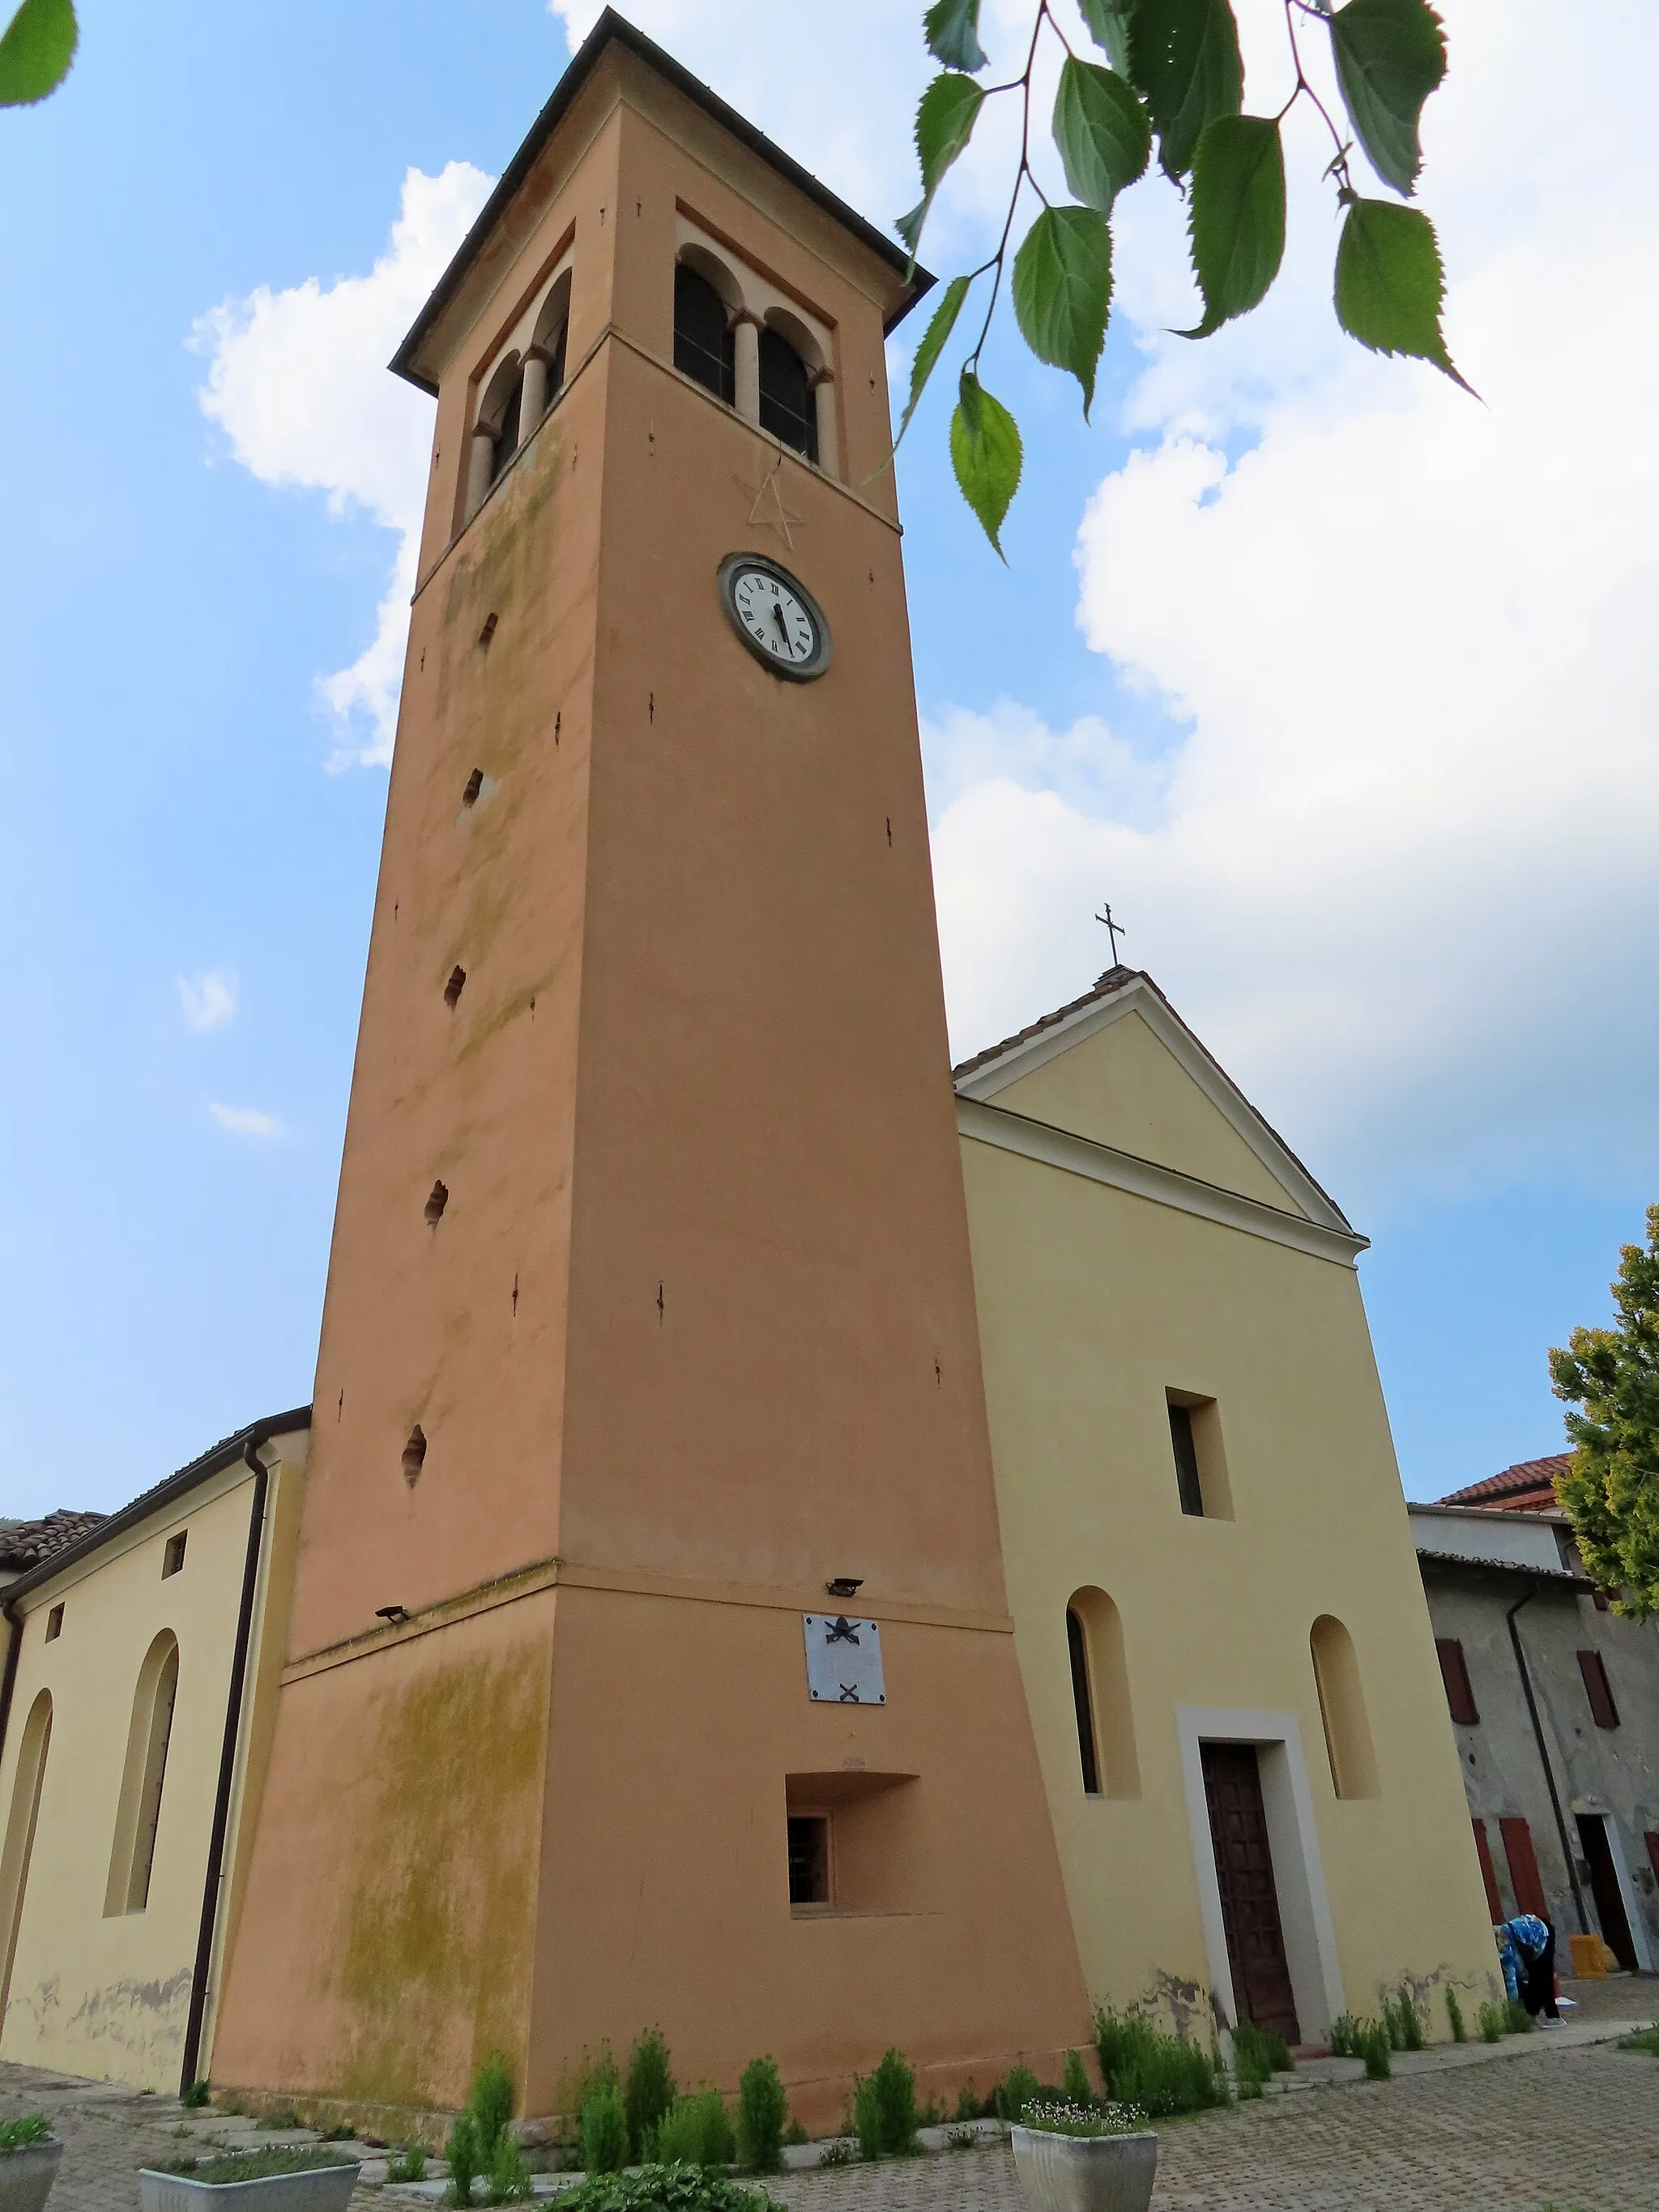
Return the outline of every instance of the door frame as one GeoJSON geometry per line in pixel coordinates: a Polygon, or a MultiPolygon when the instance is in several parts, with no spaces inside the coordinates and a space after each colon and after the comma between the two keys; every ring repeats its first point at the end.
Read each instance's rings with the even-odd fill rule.
{"type": "Polygon", "coordinates": [[[1298,1719],[1295,1712],[1180,1707],[1176,1717],[1199,1905],[1213,1996],[1230,2029],[1240,2016],[1229,1959],[1200,1750],[1203,1741],[1243,1743],[1255,1746],[1286,1957],[1298,2021],[1305,2042],[1322,2042],[1333,2021],[1346,2009],[1298,1719]]]}
{"type": "Polygon", "coordinates": [[[1647,1922],[1632,1883],[1620,1822],[1613,1815],[1588,1801],[1577,1801],[1573,1807],[1575,1819],[1599,1820],[1605,1838],[1638,1972],[1652,1972],[1656,1963],[1647,1922]]]}

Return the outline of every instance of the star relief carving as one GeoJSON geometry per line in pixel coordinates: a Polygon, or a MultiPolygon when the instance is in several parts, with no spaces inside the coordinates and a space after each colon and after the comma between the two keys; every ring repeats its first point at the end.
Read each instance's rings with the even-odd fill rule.
{"type": "Polygon", "coordinates": [[[763,471],[758,482],[751,482],[740,474],[734,479],[752,498],[747,519],[749,525],[776,532],[787,549],[793,550],[793,538],[790,525],[805,520],[799,513],[787,507],[782,496],[780,481],[783,454],[777,453],[769,468],[763,471]]]}

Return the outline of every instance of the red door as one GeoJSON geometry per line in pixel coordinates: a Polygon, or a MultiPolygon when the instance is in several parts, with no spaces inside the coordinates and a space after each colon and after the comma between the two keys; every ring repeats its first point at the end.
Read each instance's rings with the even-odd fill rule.
{"type": "Polygon", "coordinates": [[[1276,2030],[1292,2045],[1301,2039],[1284,1943],[1256,1750],[1252,1745],[1204,1743],[1201,1756],[1224,1923],[1237,2004],[1242,2015],[1262,2027],[1276,2030]]]}

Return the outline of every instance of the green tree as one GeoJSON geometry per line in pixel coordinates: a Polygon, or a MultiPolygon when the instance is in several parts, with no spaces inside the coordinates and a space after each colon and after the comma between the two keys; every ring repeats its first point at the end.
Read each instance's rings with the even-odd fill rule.
{"type": "Polygon", "coordinates": [[[75,58],[79,34],[73,0],[22,0],[0,38],[0,106],[29,106],[44,99],[64,80],[75,58]]]}
{"type": "Polygon", "coordinates": [[[1548,1360],[1555,1394],[1569,1406],[1565,1426],[1574,1449],[1569,1466],[1555,1484],[1558,1496],[1571,1520],[1580,1553],[1591,1576],[1614,1596],[1614,1610],[1641,1619],[1659,1613],[1659,1205],[1646,1212],[1647,1244],[1622,1247],[1618,1277],[1610,1287],[1618,1317],[1613,1328],[1576,1328],[1567,1349],[1552,1348],[1548,1360]]]}
{"type": "Polygon", "coordinates": [[[1269,114],[1247,115],[1237,27],[1231,0],[1078,0],[1098,59],[1073,47],[1046,0],[1037,0],[1023,71],[1000,85],[979,82],[988,60],[978,40],[980,0],[934,0],[922,19],[927,50],[944,67],[923,94],[915,126],[923,197],[896,226],[914,255],[942,179],[968,144],[985,103],[1006,94],[1021,100],[1021,146],[1000,240],[987,261],[946,283],[915,355],[901,440],[975,285],[991,280],[978,335],[961,366],[949,445],[960,488],[994,548],[1022,471],[1022,442],[1012,415],[982,386],[979,361],[995,313],[1025,188],[1042,204],[1013,256],[1009,289],[1017,327],[1036,357],[1077,377],[1087,417],[1109,324],[1112,292],[1111,218],[1116,197],[1157,165],[1187,201],[1191,258],[1205,313],[1186,337],[1204,338],[1260,303],[1277,276],[1285,246],[1286,196],[1281,126],[1297,101],[1308,100],[1324,121],[1333,149],[1326,171],[1341,213],[1333,296],[1340,326],[1373,351],[1420,357],[1462,385],[1441,331],[1444,273],[1429,217],[1400,202],[1413,196],[1421,163],[1419,127],[1422,106],[1446,73],[1442,21],[1425,0],[1283,0],[1287,40],[1285,96],[1269,114]],[[1030,168],[1033,73],[1045,29],[1066,49],[1049,127],[1073,203],[1051,204],[1030,168]],[[1304,71],[1304,40],[1327,40],[1340,103],[1334,113],[1304,71]],[[1375,176],[1401,200],[1367,197],[1355,184],[1350,161],[1358,145],[1375,176]]]}

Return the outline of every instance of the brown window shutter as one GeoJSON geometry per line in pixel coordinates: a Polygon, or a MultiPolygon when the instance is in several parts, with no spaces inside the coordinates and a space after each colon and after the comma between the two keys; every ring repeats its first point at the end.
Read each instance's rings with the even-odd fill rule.
{"type": "Polygon", "coordinates": [[[1604,1729],[1617,1729],[1620,1723],[1602,1657],[1598,1651],[1580,1650],[1576,1655],[1595,1724],[1604,1729]]]}
{"type": "Polygon", "coordinates": [[[1436,1638],[1436,1646],[1451,1718],[1457,1724],[1468,1725],[1479,1723],[1480,1715],[1474,1697],[1462,1641],[1455,1638],[1436,1638]]]}
{"type": "Polygon", "coordinates": [[[1517,1817],[1500,1819],[1499,1826],[1518,1912],[1534,1914],[1546,1920],[1551,1917],[1527,1820],[1517,1817]]]}
{"type": "Polygon", "coordinates": [[[1485,1819],[1474,1818],[1472,1822],[1475,1844],[1492,1921],[1496,1923],[1501,1921],[1504,1916],[1492,1862],[1485,1819]]]}

